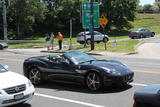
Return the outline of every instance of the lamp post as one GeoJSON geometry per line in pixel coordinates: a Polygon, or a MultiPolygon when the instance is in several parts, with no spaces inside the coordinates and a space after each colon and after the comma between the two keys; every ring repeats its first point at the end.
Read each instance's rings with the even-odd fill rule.
{"type": "Polygon", "coordinates": [[[73,49],[72,40],[72,21],[75,21],[75,18],[71,18],[70,21],[70,41],[69,50],[73,49]]]}
{"type": "Polygon", "coordinates": [[[93,34],[94,30],[94,25],[93,12],[94,14],[93,4],[94,0],[90,0],[91,12],[91,13],[90,26],[91,24],[90,28],[91,26],[90,30],[91,36],[91,50],[94,50],[95,47],[94,42],[94,32],[93,34]]]}
{"type": "Polygon", "coordinates": [[[6,13],[7,13],[6,5],[6,1],[4,0],[2,1],[3,7],[3,27],[4,33],[3,31],[4,37],[4,42],[7,43],[8,43],[7,30],[7,17],[6,13]]]}

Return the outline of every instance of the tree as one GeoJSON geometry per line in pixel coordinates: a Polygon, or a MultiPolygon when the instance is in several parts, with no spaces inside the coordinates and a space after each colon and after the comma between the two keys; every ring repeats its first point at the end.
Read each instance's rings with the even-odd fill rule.
{"type": "Polygon", "coordinates": [[[153,6],[149,4],[145,4],[147,5],[144,5],[143,9],[146,10],[152,10],[153,8],[153,6]]]}
{"type": "Polygon", "coordinates": [[[3,39],[3,19],[2,16],[3,18],[2,13],[3,8],[2,10],[2,5],[0,5],[0,39],[3,39]]]}
{"type": "Polygon", "coordinates": [[[118,29],[118,30],[122,30],[122,29],[126,28],[128,29],[132,27],[132,25],[128,22],[130,21],[134,21],[136,10],[139,0],[102,0],[102,2],[101,13],[105,13],[109,21],[107,25],[107,30],[111,30],[111,27],[114,27],[118,29]]]}
{"type": "MultiPolygon", "coordinates": [[[[52,6],[51,1],[55,1],[56,0],[48,0],[50,1],[48,1],[48,5],[47,7],[48,11],[46,13],[46,17],[45,24],[46,28],[48,25],[48,30],[53,30],[57,31],[60,30],[64,30],[69,31],[69,21],[71,18],[75,18],[76,20],[77,25],[80,25],[79,21],[80,19],[80,2],[81,4],[80,0],[57,0],[56,1],[52,6]]],[[[78,29],[79,27],[77,26],[76,28],[78,29]]]]}
{"type": "Polygon", "coordinates": [[[160,10],[160,0],[156,0],[155,3],[157,5],[159,12],[160,10]]]}
{"type": "Polygon", "coordinates": [[[10,4],[8,9],[8,13],[9,21],[8,19],[9,25],[10,30],[12,30],[12,32],[16,32],[15,37],[12,38],[16,38],[23,39],[26,35],[30,36],[33,31],[32,25],[33,26],[35,22],[35,20],[40,21],[44,19],[43,13],[39,10],[43,10],[43,8],[39,2],[39,0],[10,0],[10,4]]]}

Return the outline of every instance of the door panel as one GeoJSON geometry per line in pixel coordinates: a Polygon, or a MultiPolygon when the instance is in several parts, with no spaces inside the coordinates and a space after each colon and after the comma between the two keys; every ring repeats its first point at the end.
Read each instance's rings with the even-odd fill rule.
{"type": "Polygon", "coordinates": [[[61,63],[52,63],[52,66],[51,64],[50,69],[48,73],[49,73],[49,78],[55,80],[69,81],[73,81],[76,77],[76,76],[79,74],[75,72],[75,69],[74,65],[72,65],[61,63]]]}

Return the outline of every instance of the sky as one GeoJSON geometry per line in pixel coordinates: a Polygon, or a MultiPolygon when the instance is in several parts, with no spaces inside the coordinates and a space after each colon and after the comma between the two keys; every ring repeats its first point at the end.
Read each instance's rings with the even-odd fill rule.
{"type": "Polygon", "coordinates": [[[140,0],[140,5],[150,4],[154,4],[155,0],[140,0]]]}

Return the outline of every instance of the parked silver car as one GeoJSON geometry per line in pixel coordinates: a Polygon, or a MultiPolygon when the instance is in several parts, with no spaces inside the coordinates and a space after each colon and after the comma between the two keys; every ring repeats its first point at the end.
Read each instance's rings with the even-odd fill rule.
{"type": "MultiPolygon", "coordinates": [[[[83,44],[86,42],[87,44],[91,44],[91,35],[89,31],[87,31],[85,34],[84,32],[81,32],[78,35],[77,41],[78,43],[83,44]],[[85,39],[85,35],[86,35],[86,39],[85,39]],[[85,41],[86,40],[86,41],[85,41]]],[[[109,41],[109,38],[108,35],[105,35],[101,33],[96,31],[94,31],[94,42],[100,43],[99,42],[108,42],[109,41]]]]}
{"type": "Polygon", "coordinates": [[[4,42],[0,42],[0,50],[3,50],[4,48],[8,48],[8,44],[4,42]]]}
{"type": "Polygon", "coordinates": [[[143,38],[150,37],[154,37],[155,33],[156,32],[143,28],[138,28],[140,29],[136,29],[132,31],[131,32],[129,35],[129,37],[133,39],[136,38],[143,38]]]}

